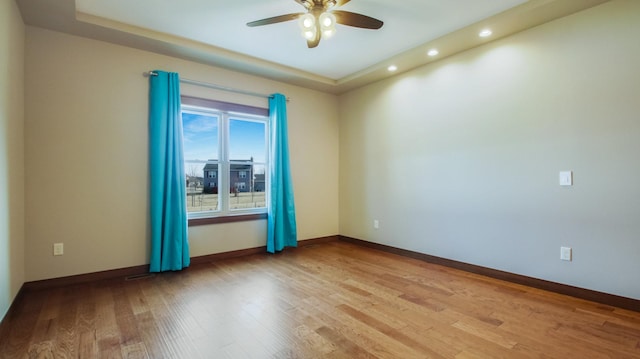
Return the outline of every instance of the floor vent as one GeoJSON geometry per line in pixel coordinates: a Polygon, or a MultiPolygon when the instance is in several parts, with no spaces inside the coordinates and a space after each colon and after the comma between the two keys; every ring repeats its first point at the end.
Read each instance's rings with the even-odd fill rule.
{"type": "Polygon", "coordinates": [[[155,274],[149,273],[145,273],[143,274],[133,275],[125,277],[125,281],[129,281],[143,279],[148,278],[155,277],[155,274]]]}

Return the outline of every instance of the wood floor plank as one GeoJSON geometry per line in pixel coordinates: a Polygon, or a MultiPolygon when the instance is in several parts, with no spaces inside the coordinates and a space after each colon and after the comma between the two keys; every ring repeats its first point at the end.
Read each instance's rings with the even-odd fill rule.
{"type": "Polygon", "coordinates": [[[71,358],[80,357],[78,353],[80,334],[77,328],[78,307],[80,302],[87,290],[86,286],[82,288],[74,286],[64,290],[62,302],[63,306],[57,319],[56,334],[56,338],[54,342],[54,357],[71,358]]]}
{"type": "Polygon", "coordinates": [[[96,358],[98,355],[98,347],[95,330],[89,331],[84,331],[79,334],[78,353],[78,358],[96,358]]]}
{"type": "MultiPolygon", "coordinates": [[[[574,356],[574,351],[572,347],[576,343],[567,343],[553,335],[558,324],[553,321],[542,321],[529,318],[525,316],[515,315],[507,311],[500,311],[492,314],[492,316],[498,317],[503,323],[499,326],[501,330],[509,333],[515,338],[518,343],[514,348],[516,351],[520,351],[538,353],[555,353],[556,357],[566,358],[574,356]]],[[[594,359],[601,358],[596,356],[594,359]]]]}
{"type": "Polygon", "coordinates": [[[340,304],[338,309],[355,318],[359,321],[375,329],[389,338],[405,345],[410,348],[419,350],[420,353],[430,358],[445,358],[442,355],[434,351],[423,343],[403,333],[401,329],[405,327],[399,328],[394,328],[384,323],[376,318],[372,317],[345,304],[340,304]]]}
{"type": "Polygon", "coordinates": [[[169,343],[170,338],[167,338],[160,329],[159,329],[155,318],[150,311],[135,314],[135,319],[140,336],[140,342],[134,344],[145,343],[154,343],[154,346],[146,346],[146,350],[151,358],[170,357],[177,357],[179,353],[174,353],[169,343]]]}
{"type": "Polygon", "coordinates": [[[40,311],[43,305],[45,298],[36,294],[35,296],[22,296],[21,301],[16,307],[15,312],[11,313],[11,317],[4,319],[8,321],[4,324],[5,328],[3,335],[0,339],[0,358],[4,357],[11,358],[19,358],[29,351],[31,338],[34,332],[38,331],[38,322],[40,311]]]}
{"type": "Polygon", "coordinates": [[[316,330],[317,333],[328,341],[333,343],[339,348],[339,352],[350,358],[378,358],[367,351],[360,346],[350,340],[340,333],[328,327],[324,326],[316,330]]]}
{"type": "Polygon", "coordinates": [[[254,255],[201,264],[180,272],[164,273],[127,280],[108,280],[92,283],[24,292],[13,306],[10,317],[5,318],[0,344],[0,358],[289,358],[523,358],[618,358],[640,359],[640,313],[591,302],[432,264],[338,241],[288,250],[278,255],[254,255]]]}
{"type": "Polygon", "coordinates": [[[417,358],[422,356],[416,349],[409,347],[404,343],[400,342],[389,337],[375,328],[360,321],[352,316],[346,315],[335,306],[319,298],[311,298],[307,300],[309,304],[324,314],[323,319],[349,340],[355,343],[375,356],[382,358],[417,358]]]}
{"type": "Polygon", "coordinates": [[[121,350],[122,358],[131,359],[147,359],[151,358],[148,352],[144,343],[140,342],[138,343],[134,343],[123,346],[121,350]]]}

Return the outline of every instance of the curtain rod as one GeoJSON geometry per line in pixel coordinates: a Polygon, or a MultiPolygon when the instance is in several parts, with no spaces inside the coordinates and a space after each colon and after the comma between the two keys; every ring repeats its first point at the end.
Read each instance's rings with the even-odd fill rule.
{"type": "MultiPolygon", "coordinates": [[[[184,78],[180,78],[180,82],[183,83],[199,86],[208,88],[230,92],[251,96],[256,97],[267,98],[271,98],[274,96],[270,95],[247,91],[233,88],[205,82],[198,81],[184,78]]],[[[146,76],[157,76],[157,72],[150,71],[143,74],[146,76]]],[[[287,96],[286,101],[289,102],[289,98],[287,96]]]]}

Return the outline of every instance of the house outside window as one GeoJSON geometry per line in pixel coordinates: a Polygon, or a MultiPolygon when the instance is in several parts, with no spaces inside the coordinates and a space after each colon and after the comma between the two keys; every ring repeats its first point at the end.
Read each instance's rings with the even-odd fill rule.
{"type": "Polygon", "coordinates": [[[237,215],[266,213],[266,202],[269,194],[266,190],[265,175],[268,171],[268,110],[207,100],[183,97],[182,111],[185,172],[190,183],[187,187],[187,211],[190,218],[220,217],[237,215]],[[200,182],[203,186],[193,186],[200,182]],[[246,112],[241,111],[246,108],[246,112]]]}
{"type": "Polygon", "coordinates": [[[256,192],[264,192],[266,188],[265,179],[265,175],[264,173],[262,174],[255,174],[254,177],[254,188],[256,192]]]}

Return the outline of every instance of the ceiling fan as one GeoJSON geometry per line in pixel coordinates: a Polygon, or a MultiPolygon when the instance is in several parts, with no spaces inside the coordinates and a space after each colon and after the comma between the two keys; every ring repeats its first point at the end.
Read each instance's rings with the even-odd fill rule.
{"type": "Polygon", "coordinates": [[[307,40],[307,44],[309,48],[314,48],[319,45],[320,40],[323,36],[327,38],[331,36],[335,33],[335,23],[355,27],[369,29],[378,29],[383,26],[383,22],[377,19],[357,13],[335,9],[349,2],[351,0],[293,0],[306,8],[307,12],[293,13],[263,19],[247,23],[247,26],[252,27],[266,25],[298,19],[303,35],[307,40]]]}

